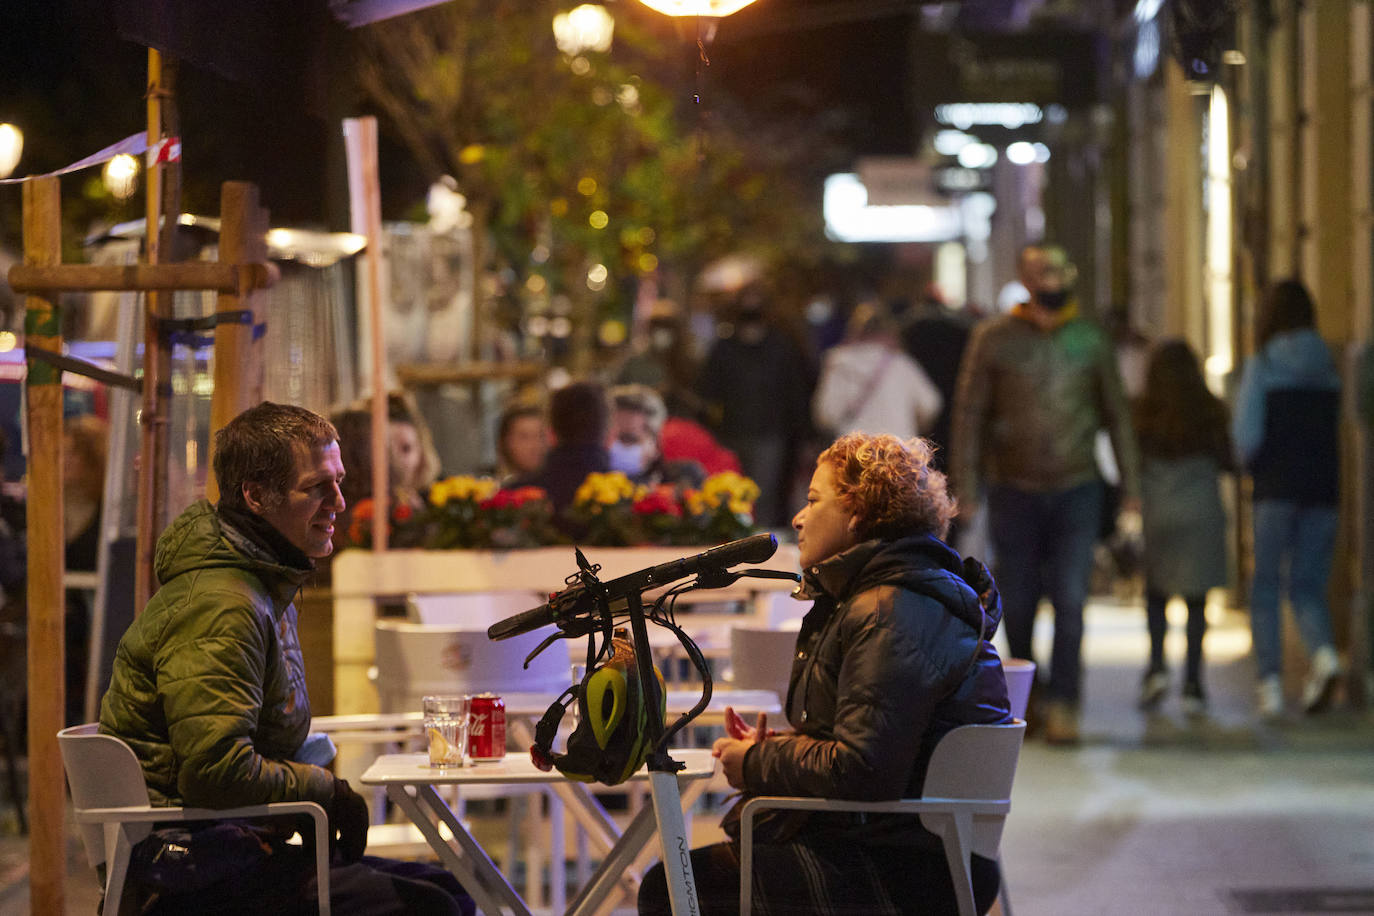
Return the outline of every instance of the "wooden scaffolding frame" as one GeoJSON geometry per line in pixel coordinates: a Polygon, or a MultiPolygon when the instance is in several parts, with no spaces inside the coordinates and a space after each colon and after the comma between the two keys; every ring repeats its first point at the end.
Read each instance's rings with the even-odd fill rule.
{"type": "Polygon", "coordinates": [[[65,697],[62,371],[75,371],[143,392],[135,610],[140,613],[152,590],[152,556],[165,496],[167,402],[170,396],[170,333],[184,325],[214,329],[215,385],[211,405],[211,433],[262,398],[263,368],[254,332],[262,291],[279,275],[266,256],[267,213],[258,203],[258,188],[246,182],[227,182],[222,186],[219,261],[157,264],[158,203],[151,182],[145,263],[129,266],[62,264],[60,187],[58,177],[42,177],[23,184],[24,260],[9,271],[10,287],[25,295],[26,415],[28,430],[28,723],[31,913],[63,913],[66,852],[64,773],[56,736],[63,726],[65,697]],[[62,356],[61,314],[56,294],[70,290],[142,291],[148,295],[143,378],[139,380],[100,370],[62,356]],[[208,319],[179,322],[169,319],[170,294],[176,291],[217,291],[216,314],[208,319]]]}

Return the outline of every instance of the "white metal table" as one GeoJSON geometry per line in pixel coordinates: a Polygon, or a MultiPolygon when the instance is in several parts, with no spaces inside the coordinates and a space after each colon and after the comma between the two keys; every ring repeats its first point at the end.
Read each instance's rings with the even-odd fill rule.
{"type": "MultiPolygon", "coordinates": [[[[511,754],[500,761],[458,768],[431,768],[426,754],[383,754],[361,775],[362,784],[384,787],[389,798],[415,823],[444,866],[457,876],[485,914],[498,916],[508,910],[518,916],[532,916],[531,910],[449,807],[437,787],[489,784],[546,784],[562,798],[568,810],[606,852],[605,857],[569,906],[567,914],[595,914],[610,895],[625,882],[629,870],[656,831],[656,818],[653,806],[641,806],[622,833],[585,784],[567,779],[556,771],[539,771],[525,754],[511,754]],[[451,842],[442,836],[438,825],[446,825],[452,834],[451,842]]],[[[716,766],[709,749],[673,749],[672,757],[687,766],[677,776],[683,804],[689,806],[705,787],[716,766]]],[[[646,780],[649,774],[642,768],[631,781],[646,780]]]]}

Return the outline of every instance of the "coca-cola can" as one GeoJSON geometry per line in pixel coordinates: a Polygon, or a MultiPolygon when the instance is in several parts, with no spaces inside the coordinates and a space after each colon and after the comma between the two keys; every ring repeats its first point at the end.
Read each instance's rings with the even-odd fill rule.
{"type": "Polygon", "coordinates": [[[504,700],[500,697],[489,692],[470,697],[469,757],[475,762],[488,762],[502,759],[506,751],[506,718],[504,700]]]}

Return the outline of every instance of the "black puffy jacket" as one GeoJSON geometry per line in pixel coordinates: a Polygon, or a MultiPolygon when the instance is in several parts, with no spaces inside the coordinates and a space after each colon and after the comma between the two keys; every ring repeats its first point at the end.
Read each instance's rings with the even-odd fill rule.
{"type": "MultiPolygon", "coordinates": [[[[750,747],[744,762],[745,795],[801,795],[863,800],[884,800],[920,796],[931,753],[943,734],[960,725],[1011,721],[1002,664],[991,642],[1002,613],[994,587],[986,611],[967,580],[958,554],[935,537],[921,536],[864,542],[806,570],[806,587],[816,601],[802,623],[788,691],[787,715],[794,730],[750,747]]],[[[848,837],[863,843],[939,845],[915,818],[898,816],[814,815],[809,818],[791,818],[768,833],[777,841],[802,828],[807,835],[820,830],[829,841],[848,837]]]]}

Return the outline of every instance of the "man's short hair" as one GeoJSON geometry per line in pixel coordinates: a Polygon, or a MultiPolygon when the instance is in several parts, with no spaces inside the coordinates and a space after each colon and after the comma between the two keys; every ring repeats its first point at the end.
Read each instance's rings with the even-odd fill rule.
{"type": "Polygon", "coordinates": [[[328,420],[304,408],[264,401],[238,415],[214,435],[213,469],[220,491],[221,503],[232,508],[246,508],[243,493],[243,484],[254,483],[265,487],[265,499],[269,504],[284,498],[292,484],[296,468],[296,448],[298,444],[309,450],[338,441],[338,432],[328,420]]]}
{"type": "Polygon", "coordinates": [[[667,416],[667,412],[661,396],[651,387],[641,384],[626,384],[617,386],[611,389],[610,395],[613,406],[618,410],[635,411],[645,415],[649,427],[656,436],[660,433],[667,416]]]}

